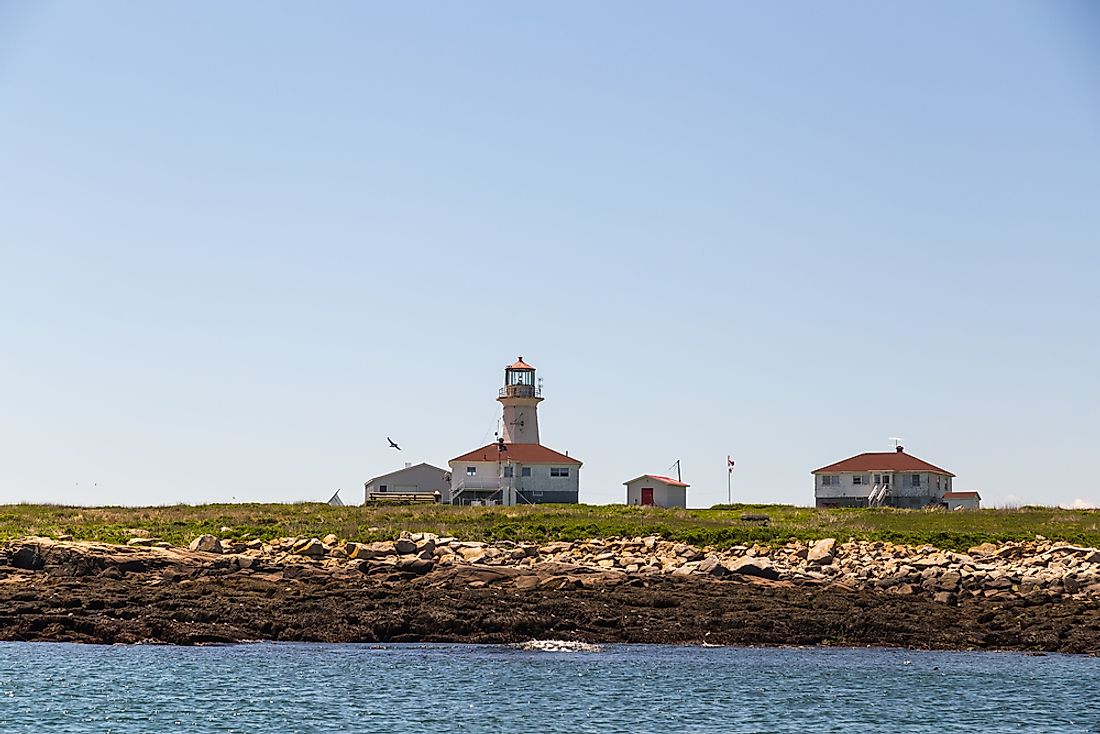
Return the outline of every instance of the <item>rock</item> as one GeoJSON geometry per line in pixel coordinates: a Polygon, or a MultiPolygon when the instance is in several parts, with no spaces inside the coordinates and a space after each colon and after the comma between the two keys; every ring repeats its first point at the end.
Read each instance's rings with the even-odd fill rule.
{"type": "Polygon", "coordinates": [[[393,542],[389,541],[380,541],[368,544],[355,543],[351,542],[346,544],[345,549],[349,558],[356,559],[372,559],[381,558],[397,554],[393,542]]]}
{"type": "Polygon", "coordinates": [[[910,596],[915,594],[915,589],[912,584],[904,583],[891,587],[887,592],[904,596],[910,596]]]}
{"type": "Polygon", "coordinates": [[[301,539],[290,548],[292,554],[316,558],[325,556],[326,550],[320,540],[316,538],[309,538],[307,539],[301,539]]]}
{"type": "Polygon", "coordinates": [[[968,554],[972,556],[991,556],[997,553],[1000,547],[997,544],[987,542],[973,547],[968,550],[968,554]]]}
{"type": "Polygon", "coordinates": [[[952,571],[946,571],[935,580],[935,586],[938,590],[955,592],[959,587],[961,580],[961,576],[958,572],[952,571]]]}
{"type": "Polygon", "coordinates": [[[722,566],[719,558],[714,555],[710,555],[700,562],[696,569],[698,573],[718,576],[722,576],[726,574],[726,568],[722,566]]]}
{"type": "Polygon", "coordinates": [[[460,546],[457,550],[457,554],[465,561],[468,563],[476,563],[482,560],[486,557],[486,553],[484,547],[468,547],[460,546]]]}
{"type": "Polygon", "coordinates": [[[426,554],[429,556],[433,555],[436,547],[436,542],[434,538],[428,538],[417,541],[416,554],[422,556],[426,554]]]}
{"type": "Polygon", "coordinates": [[[338,544],[339,540],[338,536],[332,533],[328,533],[322,540],[322,543],[326,546],[332,547],[338,544]]]}
{"type": "Polygon", "coordinates": [[[403,559],[397,563],[397,567],[399,571],[409,572],[421,575],[428,573],[434,568],[434,562],[416,557],[403,559]]]}
{"type": "Polygon", "coordinates": [[[417,553],[417,543],[410,538],[404,537],[394,542],[394,549],[398,555],[409,555],[417,553]]]}
{"type": "Polygon", "coordinates": [[[533,574],[531,575],[515,577],[514,584],[517,589],[528,590],[536,588],[541,584],[542,580],[539,576],[533,574]]]}
{"type": "Polygon", "coordinates": [[[42,569],[45,565],[45,560],[36,548],[25,547],[13,552],[9,558],[9,562],[12,567],[19,569],[36,571],[42,569]]]}
{"type": "Polygon", "coordinates": [[[935,602],[954,605],[956,598],[955,594],[949,591],[941,591],[934,594],[933,598],[935,602]]]}
{"type": "Polygon", "coordinates": [[[155,545],[157,542],[161,542],[157,538],[143,537],[135,537],[129,539],[126,544],[128,546],[142,546],[146,547],[155,545]]]}
{"type": "Polygon", "coordinates": [[[774,567],[768,558],[760,556],[747,556],[731,563],[725,564],[725,568],[730,574],[754,576],[771,580],[777,580],[780,576],[779,572],[774,567]]]}
{"type": "Polygon", "coordinates": [[[207,553],[222,553],[223,549],[219,539],[212,535],[208,534],[203,534],[192,540],[189,546],[189,550],[207,553]]]}
{"type": "MultiPolygon", "coordinates": [[[[70,534],[62,534],[57,536],[57,541],[72,541],[74,537],[70,534]]],[[[1098,554],[1098,558],[1100,558],[1100,554],[1098,554]]]]}
{"type": "Polygon", "coordinates": [[[836,542],[834,538],[825,538],[814,543],[807,552],[806,559],[808,563],[816,563],[822,565],[828,565],[832,563],[834,559],[834,547],[836,542]]]}

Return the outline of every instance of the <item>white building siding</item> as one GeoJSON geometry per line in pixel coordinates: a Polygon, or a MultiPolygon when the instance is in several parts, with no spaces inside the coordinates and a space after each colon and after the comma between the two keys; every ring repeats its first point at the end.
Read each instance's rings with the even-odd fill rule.
{"type": "Polygon", "coordinates": [[[921,507],[931,502],[941,501],[945,492],[951,491],[951,477],[931,472],[827,472],[814,475],[815,487],[815,496],[818,506],[833,504],[837,506],[865,506],[872,489],[878,484],[888,483],[890,489],[884,504],[888,506],[921,507]],[[914,476],[919,477],[916,484],[913,480],[914,476]]]}
{"type": "Polygon", "coordinates": [[[653,506],[687,508],[686,487],[680,487],[669,485],[663,482],[649,478],[640,478],[627,483],[627,505],[641,505],[642,488],[653,488],[653,506]]]}
{"type": "Polygon", "coordinates": [[[498,462],[451,462],[452,476],[451,489],[452,495],[459,493],[459,501],[496,490],[502,490],[491,499],[497,502],[502,502],[510,490],[516,494],[516,504],[541,503],[577,503],[579,499],[579,465],[560,463],[541,464],[524,464],[513,461],[498,462]],[[565,471],[568,476],[552,476],[552,468],[557,473],[565,471]],[[472,476],[466,472],[470,467],[475,470],[472,476]],[[530,469],[529,476],[524,476],[524,468],[530,469]],[[506,476],[510,468],[512,476],[506,476]]]}
{"type": "Polygon", "coordinates": [[[429,493],[439,492],[444,501],[449,490],[449,483],[445,480],[446,470],[426,464],[419,464],[376,477],[366,482],[364,500],[368,499],[371,492],[385,491],[390,492],[406,492],[429,493]]]}

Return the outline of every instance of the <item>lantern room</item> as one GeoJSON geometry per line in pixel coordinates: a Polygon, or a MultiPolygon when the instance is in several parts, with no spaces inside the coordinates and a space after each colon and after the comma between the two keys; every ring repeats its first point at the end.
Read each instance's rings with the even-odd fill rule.
{"type": "Polygon", "coordinates": [[[505,368],[505,375],[504,386],[499,393],[499,397],[511,397],[534,398],[541,397],[535,378],[535,368],[523,361],[522,355],[515,363],[505,368]]]}

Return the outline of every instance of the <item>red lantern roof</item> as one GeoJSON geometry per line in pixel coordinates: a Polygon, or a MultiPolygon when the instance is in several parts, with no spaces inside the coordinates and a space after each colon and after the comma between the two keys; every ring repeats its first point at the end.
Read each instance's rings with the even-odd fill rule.
{"type": "Polygon", "coordinates": [[[535,368],[527,363],[523,360],[522,356],[519,356],[516,362],[508,367],[507,369],[516,370],[534,370],[535,368]]]}

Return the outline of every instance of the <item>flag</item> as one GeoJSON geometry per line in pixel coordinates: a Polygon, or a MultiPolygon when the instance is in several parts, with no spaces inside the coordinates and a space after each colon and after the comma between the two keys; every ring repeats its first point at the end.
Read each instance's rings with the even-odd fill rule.
{"type": "Polygon", "coordinates": [[[732,474],[733,469],[735,464],[734,460],[728,455],[727,458],[727,465],[729,474],[732,474]]]}

